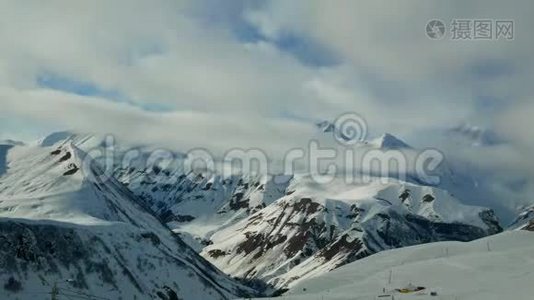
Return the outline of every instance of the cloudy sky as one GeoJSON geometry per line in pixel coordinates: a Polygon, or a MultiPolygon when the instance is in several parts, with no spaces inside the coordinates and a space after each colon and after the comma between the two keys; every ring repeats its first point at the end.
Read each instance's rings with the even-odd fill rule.
{"type": "Polygon", "coordinates": [[[9,138],[29,141],[52,131],[65,129],[116,134],[127,139],[176,147],[288,147],[296,140],[309,136],[316,121],[333,118],[344,112],[357,112],[367,120],[371,135],[389,131],[415,143],[421,131],[446,129],[465,122],[494,130],[524,150],[532,146],[531,116],[534,112],[532,79],[534,74],[532,1],[335,1],[225,1],[205,0],[189,1],[66,1],[0,1],[0,139],[9,138]],[[452,40],[450,30],[452,19],[495,19],[514,20],[514,40],[452,40]],[[448,28],[443,40],[431,40],[425,34],[425,26],[430,19],[442,19],[448,28]]]}

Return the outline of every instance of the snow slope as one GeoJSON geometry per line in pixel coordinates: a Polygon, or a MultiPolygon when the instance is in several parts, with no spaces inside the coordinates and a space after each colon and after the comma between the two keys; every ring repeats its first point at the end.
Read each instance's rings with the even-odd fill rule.
{"type": "Polygon", "coordinates": [[[33,299],[37,296],[50,294],[54,285],[58,286],[61,297],[90,295],[106,299],[227,299],[253,292],[220,272],[184,243],[147,210],[139,199],[114,178],[104,180],[97,175],[102,174],[101,167],[68,139],[63,141],[53,141],[51,146],[13,147],[6,152],[7,173],[0,177],[0,283],[4,286],[0,291],[0,299],[33,299]]]}
{"type": "Polygon", "coordinates": [[[382,252],[342,267],[327,274],[301,282],[285,294],[283,298],[287,300],[310,299],[352,299],[394,299],[390,297],[377,298],[381,295],[392,295],[396,299],[441,299],[500,300],[504,299],[525,300],[532,299],[534,274],[534,233],[525,231],[513,231],[503,233],[486,238],[466,243],[454,242],[443,242],[416,246],[382,252]],[[426,288],[418,293],[402,294],[394,290],[405,287],[409,284],[426,288]],[[437,292],[438,296],[429,296],[432,291],[437,292]]]}
{"type": "Polygon", "coordinates": [[[255,212],[266,207],[284,195],[290,178],[273,177],[265,175],[253,176],[248,175],[223,177],[217,174],[199,174],[178,169],[164,169],[156,172],[148,170],[144,167],[137,168],[119,168],[115,173],[116,178],[128,186],[131,191],[139,197],[174,231],[180,234],[189,245],[199,251],[210,242],[211,237],[215,232],[234,224],[255,212]]]}

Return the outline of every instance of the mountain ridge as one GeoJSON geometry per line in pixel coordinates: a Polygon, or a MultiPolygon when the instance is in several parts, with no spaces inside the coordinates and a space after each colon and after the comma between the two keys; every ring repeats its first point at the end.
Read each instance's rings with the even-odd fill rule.
{"type": "MultiPolygon", "coordinates": [[[[158,164],[147,164],[151,151],[149,146],[135,148],[139,157],[125,165],[122,156],[126,150],[113,145],[115,162],[106,175],[112,175],[107,182],[95,183],[115,186],[134,199],[141,208],[154,214],[158,220],[180,237],[194,255],[198,252],[208,261],[227,274],[245,281],[254,282],[263,288],[270,286],[269,291],[288,288],[307,278],[319,275],[351,262],[388,249],[446,240],[469,241],[502,231],[499,221],[491,209],[465,204],[463,199],[455,197],[447,188],[454,185],[455,175],[446,164],[437,171],[444,180],[440,183],[430,184],[412,177],[411,171],[407,171],[407,181],[401,180],[390,174],[385,177],[370,174],[370,182],[348,183],[340,178],[325,184],[316,183],[310,174],[277,175],[261,174],[233,174],[225,177],[216,172],[188,171],[179,166],[188,156],[178,152],[172,153],[169,165],[165,160],[158,164]]],[[[62,133],[44,139],[54,143],[50,147],[36,146],[47,151],[46,155],[61,161],[66,155],[67,149],[104,150],[103,138],[84,134],[62,133]]],[[[396,137],[386,134],[361,146],[373,149],[400,151],[407,155],[417,151],[396,137]]],[[[82,168],[78,171],[68,168],[69,156],[63,163],[62,168],[55,164],[41,169],[64,176],[81,176],[82,168]]],[[[25,155],[12,155],[15,161],[20,161],[25,155]]],[[[16,171],[16,162],[10,163],[10,172],[16,171]]],[[[10,191],[8,187],[4,192],[0,183],[0,193],[10,191]]],[[[104,219],[99,211],[99,223],[104,219]]],[[[77,168],[83,163],[74,161],[77,168]]],[[[38,188],[46,190],[47,184],[38,188]]],[[[25,195],[19,191],[12,194],[25,195]]]]}
{"type": "Polygon", "coordinates": [[[168,299],[195,299],[199,294],[205,299],[229,299],[241,295],[252,295],[256,292],[223,274],[202,258],[143,207],[142,203],[125,187],[114,179],[100,180],[101,168],[72,143],[67,142],[48,147],[21,149],[16,161],[9,161],[9,171],[0,178],[0,237],[1,241],[0,280],[19,288],[1,290],[0,294],[21,299],[30,299],[27,289],[41,293],[49,293],[56,282],[63,282],[70,292],[83,293],[100,297],[168,299]],[[87,169],[81,166],[88,158],[87,169]]]}

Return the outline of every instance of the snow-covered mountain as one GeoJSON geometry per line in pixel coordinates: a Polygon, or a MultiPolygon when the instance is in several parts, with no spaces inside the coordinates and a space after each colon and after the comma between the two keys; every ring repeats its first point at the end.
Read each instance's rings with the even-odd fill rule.
{"type": "Polygon", "coordinates": [[[372,140],[363,142],[363,144],[371,146],[375,148],[387,150],[410,149],[411,147],[403,141],[399,139],[391,134],[387,133],[384,134],[372,140]]]}
{"type": "Polygon", "coordinates": [[[141,159],[137,165],[126,167],[117,167],[114,173],[115,177],[123,183],[159,216],[161,220],[176,232],[192,247],[200,252],[202,248],[211,243],[210,238],[214,233],[247,217],[251,214],[266,207],[284,195],[290,180],[291,176],[245,175],[235,175],[224,177],[218,174],[204,174],[184,170],[176,165],[163,169],[157,166],[153,167],[148,170],[141,159]]]}
{"type": "MultiPolygon", "coordinates": [[[[464,205],[458,199],[439,187],[422,185],[417,178],[408,174],[407,182],[392,179],[385,185],[380,178],[375,178],[372,184],[354,185],[348,184],[340,178],[332,183],[320,185],[307,175],[281,176],[267,176],[235,175],[225,178],[217,174],[206,174],[188,173],[173,165],[166,168],[146,169],[142,163],[131,167],[116,167],[115,176],[156,211],[163,221],[206,258],[228,274],[245,279],[261,279],[278,288],[283,288],[296,282],[302,277],[327,272],[343,264],[382,250],[427,242],[446,240],[471,240],[501,231],[496,217],[490,209],[464,205]]],[[[355,146],[372,149],[416,151],[392,135],[386,134],[374,140],[355,146]]],[[[453,175],[445,165],[439,171],[444,183],[453,184],[453,175]]]]}
{"type": "MultiPolygon", "coordinates": [[[[367,146],[379,149],[388,150],[411,148],[410,146],[403,141],[393,135],[389,133],[385,133],[375,138],[369,140],[355,141],[360,146],[367,146]]],[[[343,132],[343,128],[338,128],[335,123],[328,121],[322,121],[316,123],[316,127],[321,133],[335,136],[341,138],[346,141],[351,141],[351,137],[343,132]]],[[[363,136],[359,136],[355,138],[363,139],[363,136]]],[[[366,132],[362,133],[366,135],[366,132]]],[[[361,132],[356,134],[362,134],[361,132]]]]}
{"type": "Polygon", "coordinates": [[[520,230],[524,229],[534,231],[534,206],[530,206],[523,208],[518,215],[516,219],[509,225],[508,224],[508,229],[513,230],[520,230]]]}
{"type": "MultiPolygon", "coordinates": [[[[121,147],[114,147],[114,163],[111,167],[112,180],[95,184],[80,170],[81,158],[91,149],[103,149],[103,138],[64,132],[51,135],[41,140],[33,147],[18,147],[27,150],[7,151],[7,174],[0,179],[0,206],[7,205],[0,216],[36,220],[47,220],[84,228],[93,222],[90,228],[116,228],[107,223],[141,231],[158,226],[158,240],[181,245],[176,256],[186,255],[189,260],[197,260],[216,283],[212,288],[227,296],[250,291],[222,275],[193,252],[197,252],[227,274],[249,281],[262,281],[277,289],[293,286],[304,279],[323,274],[350,262],[387,249],[446,240],[468,241],[502,231],[492,209],[466,204],[463,198],[453,195],[447,188],[456,185],[454,172],[445,164],[437,170],[442,182],[433,184],[408,170],[404,180],[395,179],[397,174],[380,174],[388,179],[375,175],[371,170],[364,170],[372,181],[363,183],[349,183],[340,177],[329,183],[319,183],[309,174],[268,175],[238,174],[223,176],[215,171],[195,172],[185,170],[181,163],[189,158],[185,153],[173,152],[170,158],[151,162],[154,148],[146,146],[137,147],[137,156],[131,160],[121,147]],[[136,213],[126,214],[116,207],[137,207],[136,213]],[[121,200],[110,199],[121,203],[110,205],[109,190],[121,200]],[[139,210],[151,221],[147,223],[137,216],[139,210]],[[159,222],[164,224],[182,239],[176,239],[159,222]],[[47,200],[41,209],[39,198],[47,200]]],[[[388,133],[376,139],[354,145],[359,152],[372,149],[401,151],[408,158],[418,151],[388,133]]],[[[157,275],[157,287],[145,282],[155,293],[162,281],[170,288],[182,280],[159,281],[161,269],[155,268],[147,279],[157,275]]],[[[169,263],[165,278],[180,278],[183,269],[171,273],[176,267],[169,263]]],[[[113,250],[115,241],[122,240],[113,233],[106,247],[113,250]]],[[[157,251],[157,246],[149,245],[147,251],[157,251]]],[[[140,255],[146,250],[140,250],[134,255],[140,255]]],[[[196,284],[185,284],[193,289],[196,284]]]]}
{"type": "Polygon", "coordinates": [[[0,291],[0,299],[34,299],[38,297],[49,297],[51,293],[61,297],[78,297],[110,299],[227,299],[253,294],[252,290],[226,276],[201,257],[158,220],[130,190],[114,179],[101,180],[102,168],[76,146],[73,139],[43,143],[39,146],[13,147],[1,153],[5,158],[5,172],[0,179],[0,281],[4,287],[0,291]]]}
{"type": "Polygon", "coordinates": [[[534,279],[534,233],[525,231],[511,231],[467,243],[445,242],[421,245],[386,251],[344,266],[329,273],[299,283],[284,295],[284,299],[290,300],[319,299],[353,300],[376,299],[439,299],[500,300],[504,299],[525,300],[532,299],[534,288],[531,283],[534,279]]]}
{"type": "Polygon", "coordinates": [[[363,185],[348,185],[341,180],[324,185],[318,185],[308,177],[294,179],[288,189],[287,195],[243,220],[214,234],[211,239],[212,244],[202,250],[202,255],[228,274],[245,278],[259,278],[278,288],[287,287],[304,278],[324,273],[345,264],[383,250],[431,242],[450,240],[468,241],[501,231],[496,218],[491,210],[479,207],[465,206],[447,192],[433,187],[425,187],[393,180],[387,185],[378,181],[363,185]]]}

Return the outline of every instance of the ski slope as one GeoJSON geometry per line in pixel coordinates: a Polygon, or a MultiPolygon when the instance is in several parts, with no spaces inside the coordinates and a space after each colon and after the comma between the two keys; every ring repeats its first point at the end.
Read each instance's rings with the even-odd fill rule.
{"type": "Polygon", "coordinates": [[[455,242],[442,242],[385,251],[347,265],[322,276],[300,282],[282,297],[287,300],[314,299],[349,299],[353,300],[364,299],[417,299],[500,300],[504,299],[523,300],[533,299],[534,291],[534,233],[526,231],[510,231],[467,243],[455,242]],[[404,294],[394,291],[410,284],[426,288],[419,292],[404,294]],[[436,292],[438,296],[430,296],[430,292],[436,292]],[[391,295],[388,297],[379,297],[379,295],[391,295]]]}

